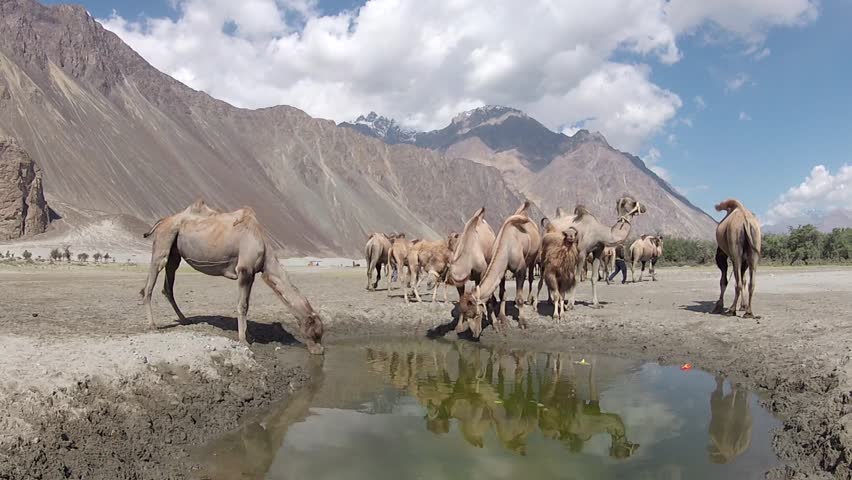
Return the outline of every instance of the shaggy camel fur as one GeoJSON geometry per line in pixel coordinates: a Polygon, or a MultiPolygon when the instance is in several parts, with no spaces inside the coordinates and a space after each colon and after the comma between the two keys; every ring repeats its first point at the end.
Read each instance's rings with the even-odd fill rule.
{"type": "Polygon", "coordinates": [[[386,283],[389,291],[390,285],[389,264],[389,253],[393,236],[383,233],[373,233],[368,239],[365,246],[365,256],[367,267],[367,290],[375,290],[378,286],[382,273],[382,267],[385,271],[386,283]],[[373,272],[376,271],[376,279],[373,283],[373,272]]]}
{"type": "Polygon", "coordinates": [[[505,312],[505,275],[507,271],[512,272],[516,283],[516,306],[519,311],[518,321],[521,327],[525,328],[523,288],[525,278],[529,279],[530,289],[529,303],[534,303],[534,295],[532,289],[534,270],[541,245],[541,237],[538,225],[530,219],[526,212],[529,207],[529,201],[517,210],[522,213],[510,216],[503,224],[496,238],[491,260],[482,278],[481,284],[477,286],[474,293],[465,291],[459,303],[459,307],[461,315],[459,323],[465,323],[475,338],[479,336],[482,330],[482,314],[486,312],[484,301],[492,296],[495,290],[500,287],[500,300],[498,322],[494,324],[497,329],[507,324],[505,312]]]}
{"type": "Polygon", "coordinates": [[[299,323],[309,351],[319,355],[324,351],[321,342],[323,328],[322,321],[309,302],[289,280],[283,271],[252,209],[246,208],[227,213],[221,213],[208,207],[200,200],[183,211],[159,220],[144,237],[154,236],[151,262],[146,287],[141,291],[150,326],[155,327],[151,302],[151,297],[159,272],[165,268],[166,274],[163,291],[181,322],[187,321],[174,300],[174,286],[175,274],[182,259],[198,271],[213,276],[219,276],[238,281],[239,289],[238,316],[238,335],[240,342],[247,343],[247,315],[252,286],[257,273],[262,273],[262,278],[291,310],[299,323]]]}
{"type": "MultiPolygon", "coordinates": [[[[420,241],[413,243],[408,253],[407,262],[409,266],[409,286],[413,283],[413,293],[418,302],[422,302],[418,289],[423,278],[428,277],[433,287],[432,302],[436,301],[438,288],[441,282],[446,276],[452,257],[452,252],[449,248],[447,239],[436,241],[420,241]],[[421,272],[425,272],[425,276],[421,276],[421,272]]],[[[404,287],[404,300],[409,303],[408,287],[404,287]]],[[[444,302],[446,302],[447,293],[445,282],[444,295],[444,302]]]]}
{"type": "Polygon", "coordinates": [[[630,265],[632,281],[636,283],[635,271],[641,262],[641,268],[639,282],[641,282],[647,262],[650,262],[649,272],[652,277],[652,281],[656,281],[655,265],[663,253],[663,236],[656,236],[643,235],[631,244],[630,249],[630,256],[632,260],[630,265]]]}
{"type": "MultiPolygon", "coordinates": [[[[631,220],[635,215],[644,214],[648,209],[630,196],[624,196],[616,201],[616,212],[619,218],[611,228],[602,224],[582,206],[577,206],[573,215],[567,215],[561,208],[557,210],[557,216],[550,222],[560,231],[566,231],[570,227],[574,227],[578,233],[578,242],[581,258],[585,258],[591,251],[594,255],[593,271],[598,269],[600,258],[605,247],[613,247],[624,241],[629,234],[631,227],[631,220]]],[[[593,296],[593,308],[601,308],[597,295],[597,275],[591,277],[593,296]]],[[[570,291],[570,299],[569,306],[573,306],[575,302],[575,288],[570,291]]],[[[582,266],[578,264],[578,276],[582,266]]]]}
{"type": "Polygon", "coordinates": [[[729,199],[715,206],[717,211],[727,211],[725,218],[718,224],[716,232],[717,245],[716,260],[717,265],[721,272],[720,287],[720,296],[714,308],[714,313],[721,313],[724,309],[724,296],[728,281],[727,276],[728,261],[730,257],[736,284],[734,302],[727,312],[728,315],[735,316],[738,302],[741,298],[745,303],[744,292],[746,282],[748,286],[748,301],[743,318],[753,318],[752,305],[756,270],[761,252],[761,243],[762,239],[760,226],[756,217],[737,200],[729,199]],[[750,271],[747,283],[745,277],[746,270],[750,271]]]}
{"type": "Polygon", "coordinates": [[[542,266],[542,278],[546,283],[554,305],[553,319],[561,321],[564,315],[565,307],[564,299],[569,289],[574,287],[576,283],[576,270],[577,264],[580,260],[577,245],[577,232],[572,226],[565,232],[559,232],[553,229],[544,235],[542,242],[543,261],[542,266]]]}

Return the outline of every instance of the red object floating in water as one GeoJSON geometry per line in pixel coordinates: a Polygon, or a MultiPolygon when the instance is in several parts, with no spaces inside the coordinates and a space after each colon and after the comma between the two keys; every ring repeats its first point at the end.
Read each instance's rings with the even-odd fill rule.
{"type": "Polygon", "coordinates": [[[684,363],[680,368],[680,369],[685,371],[688,370],[692,369],[692,364],[690,363],[684,363]]]}

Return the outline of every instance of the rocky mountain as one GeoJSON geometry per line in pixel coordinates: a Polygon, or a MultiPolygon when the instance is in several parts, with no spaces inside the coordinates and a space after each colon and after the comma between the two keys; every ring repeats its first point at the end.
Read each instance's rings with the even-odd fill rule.
{"type": "Polygon", "coordinates": [[[638,232],[663,234],[676,237],[712,238],[716,222],[648,168],[639,157],[614,149],[600,133],[581,130],[570,136],[552,131],[520,110],[499,106],[486,106],[460,114],[444,129],[414,135],[414,144],[443,154],[448,157],[466,159],[498,169],[516,192],[534,201],[546,214],[552,214],[560,206],[570,208],[579,203],[586,205],[603,220],[614,220],[616,198],[628,192],[650,207],[649,214],[636,219],[635,226],[638,232]]]}
{"type": "Polygon", "coordinates": [[[508,186],[498,170],[469,160],[452,159],[437,151],[404,144],[392,145],[286,106],[252,110],[237,108],[188,87],[157,70],[80,7],[64,5],[44,6],[33,0],[0,0],[0,134],[14,138],[37,158],[46,176],[44,191],[51,201],[78,209],[132,215],[150,224],[202,197],[215,206],[230,209],[249,204],[287,255],[360,255],[369,231],[406,231],[411,236],[438,238],[458,228],[483,203],[493,224],[512,212],[523,199],[508,186]]]}
{"type": "Polygon", "coordinates": [[[0,240],[10,240],[45,232],[50,219],[50,213],[44,196],[41,170],[27,153],[13,139],[0,137],[0,240]]]}
{"type": "Polygon", "coordinates": [[[370,112],[367,116],[361,115],[353,123],[345,122],[341,123],[340,126],[354,129],[365,135],[380,139],[389,144],[393,145],[402,143],[407,144],[415,144],[417,133],[415,130],[406,128],[397,123],[395,120],[379,115],[374,112],[370,112]]]}

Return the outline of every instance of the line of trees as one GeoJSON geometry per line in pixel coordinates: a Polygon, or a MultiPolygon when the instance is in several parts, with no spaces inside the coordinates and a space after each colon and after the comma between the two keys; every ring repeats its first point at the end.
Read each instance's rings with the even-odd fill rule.
{"type": "MultiPolygon", "coordinates": [[[[820,232],[814,225],[805,225],[790,229],[785,234],[763,234],[761,263],[793,264],[852,263],[852,228],[836,228],[830,233],[820,232]]],[[[661,264],[680,265],[688,265],[715,264],[716,241],[669,238],[665,239],[663,256],[660,260],[661,264]]]]}

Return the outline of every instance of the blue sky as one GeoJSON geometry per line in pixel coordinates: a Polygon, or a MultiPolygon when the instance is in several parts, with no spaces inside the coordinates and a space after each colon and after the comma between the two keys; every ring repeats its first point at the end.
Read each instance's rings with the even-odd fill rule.
{"type": "Polygon", "coordinates": [[[420,129],[441,127],[458,111],[484,104],[505,104],[523,109],[554,129],[580,125],[602,131],[614,146],[638,155],[711,215],[714,203],[735,196],[766,220],[779,223],[815,208],[852,208],[852,57],[846,49],[852,42],[852,2],[800,0],[709,2],[648,0],[630,12],[615,0],[586,4],[580,17],[573,6],[549,11],[548,2],[505,0],[490,2],[423,3],[412,0],[372,0],[367,6],[356,0],[251,0],[255,5],[273,8],[249,14],[232,6],[250,4],[217,0],[164,0],[141,2],[124,0],[82,0],[89,10],[157,67],[193,87],[243,107],[292,104],[313,115],[343,121],[372,109],[420,129]],[[200,11],[213,27],[197,20],[200,11]]]}

